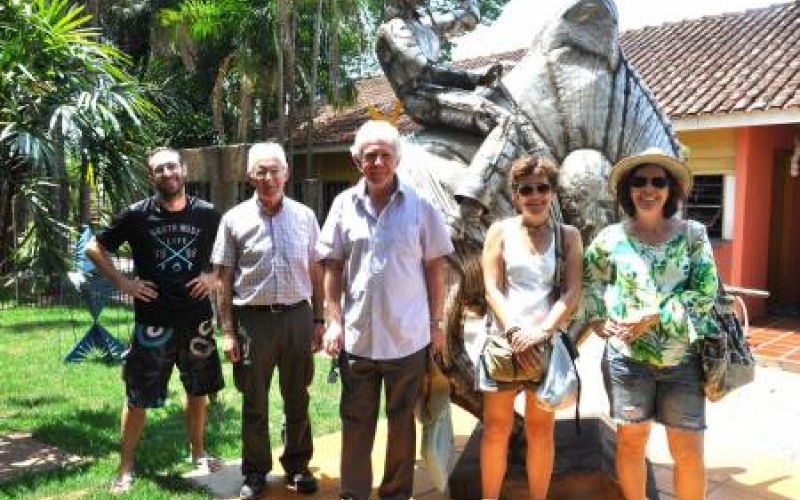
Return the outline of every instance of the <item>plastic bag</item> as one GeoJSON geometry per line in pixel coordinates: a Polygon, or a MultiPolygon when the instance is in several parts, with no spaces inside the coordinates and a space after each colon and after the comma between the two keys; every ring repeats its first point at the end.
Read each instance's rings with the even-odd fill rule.
{"type": "Polygon", "coordinates": [[[418,400],[416,409],[417,417],[422,424],[421,454],[432,483],[441,493],[446,490],[449,477],[454,464],[455,450],[454,434],[451,414],[449,381],[432,359],[429,363],[426,379],[425,395],[418,400]]]}
{"type": "Polygon", "coordinates": [[[547,411],[555,411],[567,408],[578,402],[580,393],[580,379],[574,361],[577,356],[577,351],[569,337],[562,333],[557,333],[552,340],[552,349],[548,368],[542,381],[537,388],[535,398],[536,405],[540,408],[547,411]]]}

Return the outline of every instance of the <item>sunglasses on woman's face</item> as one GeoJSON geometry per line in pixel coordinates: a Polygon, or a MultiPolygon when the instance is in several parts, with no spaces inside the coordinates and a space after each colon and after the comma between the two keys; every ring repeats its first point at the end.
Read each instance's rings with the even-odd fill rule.
{"type": "Polygon", "coordinates": [[[648,185],[648,184],[657,189],[665,189],[668,185],[668,179],[663,176],[648,177],[644,176],[636,175],[631,178],[630,183],[631,187],[638,188],[643,188],[648,185]]]}
{"type": "Polygon", "coordinates": [[[539,194],[546,194],[550,192],[552,188],[550,184],[546,183],[540,183],[538,184],[521,184],[516,187],[516,193],[521,196],[530,196],[535,192],[539,194]]]}

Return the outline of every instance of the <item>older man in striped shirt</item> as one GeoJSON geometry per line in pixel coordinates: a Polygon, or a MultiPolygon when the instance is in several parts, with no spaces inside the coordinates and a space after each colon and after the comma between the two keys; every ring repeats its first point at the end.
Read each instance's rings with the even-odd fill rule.
{"type": "Polygon", "coordinates": [[[268,392],[273,372],[277,366],[284,407],[284,451],[280,458],[289,488],[307,495],[317,490],[317,483],[308,468],[313,449],[308,407],[309,399],[308,387],[313,377],[313,352],[319,347],[323,331],[322,309],[321,268],[315,259],[314,251],[319,233],[319,226],[313,211],[304,205],[285,196],[284,188],[290,174],[283,149],[276,143],[260,143],[252,146],[248,154],[247,177],[256,190],[254,196],[229,210],[222,218],[212,256],[212,262],[218,267],[221,283],[219,298],[226,356],[234,365],[234,383],[242,395],[242,472],[244,479],[240,494],[242,499],[259,498],[266,488],[266,475],[272,468],[268,428],[268,392]]]}

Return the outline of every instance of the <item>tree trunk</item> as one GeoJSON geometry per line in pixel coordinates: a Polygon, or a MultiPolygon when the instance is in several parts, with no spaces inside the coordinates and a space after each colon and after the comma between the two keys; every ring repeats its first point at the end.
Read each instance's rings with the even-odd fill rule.
{"type": "MultiPolygon", "coordinates": [[[[288,116],[287,123],[287,152],[288,160],[296,172],[296,185],[301,185],[303,180],[307,177],[307,173],[294,164],[294,133],[296,126],[296,117],[297,109],[296,102],[297,98],[295,45],[296,21],[296,17],[290,9],[287,17],[288,37],[285,41],[287,58],[286,56],[287,97],[288,101],[287,112],[288,116]]],[[[299,190],[294,194],[298,195],[299,190]]]]}
{"type": "Polygon", "coordinates": [[[79,182],[79,199],[78,214],[76,224],[77,228],[82,228],[84,224],[90,223],[91,217],[91,192],[90,181],[92,166],[89,159],[85,155],[81,155],[81,159],[82,167],[79,182]]]}
{"type": "Polygon", "coordinates": [[[252,80],[244,73],[241,78],[240,101],[240,114],[238,122],[236,139],[238,143],[247,143],[249,140],[250,127],[254,110],[254,86],[252,80]]]}
{"type": "Polygon", "coordinates": [[[16,193],[16,186],[10,178],[4,181],[0,186],[0,276],[4,275],[11,270],[11,264],[10,260],[14,244],[13,221],[13,199],[16,193]]]}
{"type": "Polygon", "coordinates": [[[310,88],[308,92],[309,96],[309,103],[308,107],[309,113],[307,125],[306,152],[306,172],[309,178],[313,179],[316,178],[316,171],[313,158],[314,148],[314,119],[316,112],[315,104],[318,91],[318,74],[321,30],[323,9],[323,0],[317,0],[317,6],[314,24],[314,34],[312,50],[312,67],[310,88]]]}
{"type": "Polygon", "coordinates": [[[340,90],[341,86],[340,60],[339,25],[339,18],[340,14],[339,9],[338,0],[331,0],[331,12],[329,28],[330,38],[330,46],[328,54],[330,73],[330,83],[333,103],[337,106],[341,103],[342,98],[340,90]]]}
{"type": "Polygon", "coordinates": [[[230,54],[223,59],[218,69],[212,93],[212,110],[213,124],[218,137],[219,144],[223,145],[227,143],[224,119],[224,83],[234,54],[230,54]]]}
{"type": "Polygon", "coordinates": [[[285,80],[286,70],[284,58],[285,39],[288,35],[287,13],[288,9],[286,3],[289,0],[278,0],[278,8],[279,26],[278,35],[276,43],[276,57],[278,69],[278,97],[277,101],[278,109],[278,142],[284,145],[286,136],[286,95],[285,80]]]}

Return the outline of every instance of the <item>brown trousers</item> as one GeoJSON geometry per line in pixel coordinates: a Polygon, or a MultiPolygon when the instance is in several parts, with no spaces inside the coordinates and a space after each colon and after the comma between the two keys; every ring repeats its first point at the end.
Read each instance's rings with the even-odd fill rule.
{"type": "Polygon", "coordinates": [[[339,357],[342,385],[340,411],[342,422],[341,497],[357,500],[368,500],[371,492],[372,480],[371,458],[375,435],[382,387],[386,389],[386,403],[385,407],[388,423],[387,448],[391,446],[391,454],[386,449],[385,470],[378,494],[381,500],[407,500],[412,496],[414,464],[416,457],[416,436],[414,409],[426,368],[427,349],[423,349],[407,357],[390,360],[373,360],[343,353],[339,357]]]}
{"type": "Polygon", "coordinates": [[[256,473],[266,474],[272,470],[271,446],[269,440],[268,396],[273,372],[278,369],[280,391],[283,401],[284,416],[282,430],[284,452],[279,458],[285,472],[294,473],[306,469],[313,453],[313,447],[309,413],[309,395],[308,388],[313,379],[314,365],[312,348],[313,334],[313,313],[309,304],[305,303],[298,307],[284,312],[274,313],[264,309],[248,307],[236,307],[234,311],[238,327],[237,333],[242,353],[242,360],[234,364],[234,380],[237,388],[242,394],[242,461],[241,470],[243,474],[256,473]]]}

